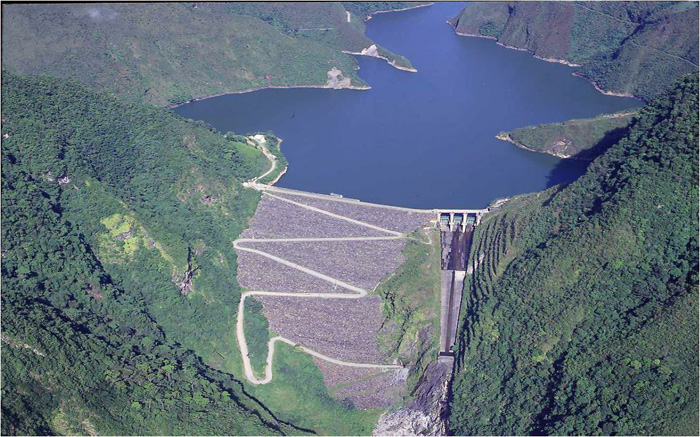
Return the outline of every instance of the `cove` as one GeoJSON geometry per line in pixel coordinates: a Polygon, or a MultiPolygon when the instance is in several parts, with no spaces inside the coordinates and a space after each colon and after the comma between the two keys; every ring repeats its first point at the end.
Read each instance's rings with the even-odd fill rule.
{"type": "Polygon", "coordinates": [[[496,198],[535,191],[575,179],[585,171],[586,163],[526,151],[494,138],[497,133],[528,125],[559,122],[642,106],[638,100],[602,95],[585,79],[572,76],[573,68],[536,59],[528,53],[501,47],[491,40],[458,36],[446,22],[464,7],[464,3],[438,3],[432,6],[401,12],[375,15],[367,24],[367,36],[388,49],[409,58],[418,72],[412,73],[397,70],[380,59],[358,57],[360,75],[373,89],[366,91],[315,89],[269,89],[243,94],[232,94],[190,103],[174,109],[181,116],[207,122],[222,132],[250,133],[270,130],[283,139],[282,150],[289,162],[288,172],[277,184],[282,187],[321,193],[336,193],[370,202],[421,208],[484,207],[496,198]]]}

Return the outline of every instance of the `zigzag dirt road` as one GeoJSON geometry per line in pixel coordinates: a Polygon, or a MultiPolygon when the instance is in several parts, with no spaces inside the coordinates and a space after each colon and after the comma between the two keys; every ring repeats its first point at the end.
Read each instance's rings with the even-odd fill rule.
{"type": "Polygon", "coordinates": [[[248,291],[242,294],[239,302],[236,329],[236,334],[243,361],[245,377],[252,383],[257,385],[270,383],[273,378],[272,368],[276,342],[282,342],[297,347],[306,353],[318,358],[338,365],[365,368],[374,368],[390,370],[402,369],[403,366],[392,364],[355,363],[338,360],[307,348],[290,339],[278,335],[268,341],[268,353],[263,378],[259,378],[255,375],[251,363],[244,328],[244,317],[245,299],[250,296],[278,296],[308,299],[359,299],[367,295],[368,291],[364,289],[271,254],[262,250],[246,247],[245,244],[268,242],[315,242],[348,241],[369,241],[407,239],[405,234],[387,229],[291,200],[263,191],[263,195],[270,196],[282,201],[288,202],[318,213],[323,214],[377,231],[385,232],[387,236],[348,237],[328,238],[269,238],[265,239],[243,238],[234,241],[233,245],[236,250],[250,252],[267,258],[333,284],[334,288],[340,287],[353,293],[315,293],[293,292],[276,292],[260,290],[248,291]]]}

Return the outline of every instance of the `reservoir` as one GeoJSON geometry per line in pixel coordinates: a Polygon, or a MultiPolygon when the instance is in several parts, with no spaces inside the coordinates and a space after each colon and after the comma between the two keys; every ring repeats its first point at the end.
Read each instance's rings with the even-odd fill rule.
{"type": "Polygon", "coordinates": [[[575,179],[585,171],[586,163],[526,151],[494,138],[499,132],[525,126],[593,116],[641,106],[638,100],[602,95],[585,79],[572,76],[573,68],[536,59],[526,52],[501,47],[491,40],[458,36],[446,21],[459,13],[464,3],[438,3],[433,6],[395,13],[377,14],[367,24],[367,35],[380,45],[411,60],[418,73],[399,71],[380,59],[358,57],[360,75],[373,89],[366,91],[318,89],[271,89],[242,94],[229,95],[193,102],[174,109],[181,116],[207,122],[222,132],[233,131],[240,134],[271,131],[283,139],[282,150],[289,162],[289,171],[277,184],[282,187],[321,193],[336,193],[370,202],[421,208],[483,208],[496,198],[535,191],[575,179]]]}

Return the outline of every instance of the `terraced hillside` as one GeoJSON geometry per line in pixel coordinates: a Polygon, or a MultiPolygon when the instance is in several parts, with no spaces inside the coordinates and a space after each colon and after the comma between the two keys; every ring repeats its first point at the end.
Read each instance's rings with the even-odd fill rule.
{"type": "Polygon", "coordinates": [[[530,51],[539,58],[579,66],[577,73],[593,81],[602,91],[613,94],[631,95],[648,100],[662,92],[682,75],[698,71],[698,4],[693,2],[477,2],[470,5],[450,21],[458,34],[492,38],[504,45],[530,51]]]}
{"type": "Polygon", "coordinates": [[[567,186],[514,198],[484,219],[476,231],[471,257],[473,274],[465,288],[464,316],[451,409],[451,431],[457,434],[612,434],[693,435],[698,433],[698,161],[698,75],[690,75],[643,109],[627,136],[594,161],[585,176],[567,186]]]}
{"type": "Polygon", "coordinates": [[[402,253],[410,240],[411,268],[437,268],[439,241],[427,239],[423,231],[410,235],[418,227],[427,225],[434,214],[349,201],[328,196],[306,195],[300,192],[266,189],[249,228],[234,244],[238,251],[240,283],[247,291],[242,298],[262,302],[262,313],[269,324],[272,339],[262,336],[260,330],[247,329],[240,310],[238,341],[243,354],[247,379],[258,386],[283,384],[273,367],[279,350],[289,344],[312,356],[331,395],[354,409],[382,411],[397,403],[406,395],[408,377],[413,384],[427,363],[421,362],[425,354],[429,360],[434,359],[438,327],[439,271],[428,274],[428,284],[420,284],[418,289],[398,290],[396,285],[380,284],[386,276],[390,282],[395,271],[399,276],[399,282],[417,284],[402,267],[407,260],[402,253]],[[433,255],[427,259],[415,258],[416,246],[428,247],[433,255]],[[413,326],[398,325],[399,321],[407,322],[405,310],[416,314],[407,316],[413,326]]]}
{"type": "MultiPolygon", "coordinates": [[[[110,91],[133,100],[143,100],[159,105],[185,102],[193,98],[271,86],[367,87],[356,73],[357,63],[347,52],[359,52],[375,44],[364,35],[363,17],[347,12],[341,3],[292,4],[288,3],[184,3],[116,4],[42,4],[4,5],[2,23],[3,51],[2,55],[3,67],[19,74],[47,73],[55,76],[76,78],[93,89],[110,91]],[[329,82],[329,71],[339,71],[340,76],[329,82]]],[[[402,68],[411,69],[409,60],[377,46],[377,55],[402,68]]]]}

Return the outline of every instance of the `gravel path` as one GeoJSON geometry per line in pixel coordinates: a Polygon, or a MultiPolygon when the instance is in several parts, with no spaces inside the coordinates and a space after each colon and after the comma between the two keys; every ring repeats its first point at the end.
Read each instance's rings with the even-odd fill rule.
{"type": "Polygon", "coordinates": [[[360,202],[344,201],[335,201],[329,199],[275,192],[276,197],[293,201],[305,205],[325,210],[345,217],[350,218],[396,232],[408,233],[423,225],[427,224],[434,216],[434,212],[387,207],[360,202]]]}
{"type": "Polygon", "coordinates": [[[242,236],[246,238],[322,237],[387,236],[385,232],[369,228],[337,218],[325,215],[293,203],[281,198],[268,195],[263,195],[259,203],[258,208],[248,228],[242,236]]]}
{"type": "Polygon", "coordinates": [[[320,241],[286,241],[249,242],[246,247],[257,249],[279,257],[310,268],[316,271],[365,289],[371,289],[389,272],[394,270],[405,261],[402,251],[406,243],[406,239],[372,240],[326,240],[320,241]]]}
{"type": "MultiPolygon", "coordinates": [[[[368,292],[364,287],[370,288],[403,261],[401,250],[405,244],[406,236],[400,232],[300,202],[266,193],[264,195],[308,210],[332,220],[341,220],[350,225],[363,227],[366,235],[352,237],[250,238],[256,231],[232,242],[240,257],[244,261],[251,255],[276,265],[269,271],[282,269],[310,276],[312,283],[297,283],[289,289],[279,283],[279,279],[272,279],[272,289],[248,291],[242,294],[238,309],[236,334],[242,356],[246,378],[254,384],[267,384],[273,379],[272,365],[276,343],[280,341],[296,347],[318,359],[342,366],[370,369],[401,370],[401,365],[375,363],[382,359],[376,345],[376,333],[381,323],[380,299],[375,296],[364,299],[368,292]],[[285,329],[298,341],[279,336],[270,339],[263,379],[256,377],[251,366],[244,328],[244,308],[245,298],[255,296],[263,301],[263,311],[285,314],[292,318],[292,323],[283,323],[285,329]],[[314,344],[315,350],[302,346],[299,342],[314,344]],[[331,306],[321,303],[331,299],[335,301],[331,306]],[[328,284],[324,292],[321,286],[319,280],[328,284]],[[371,319],[366,316],[371,313],[380,317],[371,319]]],[[[259,270],[251,275],[243,270],[240,275],[249,286],[256,283],[255,278],[266,278],[265,272],[259,270]]],[[[294,228],[278,228],[274,223],[272,233],[284,234],[294,228]]],[[[270,317],[272,330],[284,322],[277,317],[270,317]]],[[[256,222],[254,217],[253,223],[263,223],[263,218],[256,222]]],[[[411,231],[426,221],[421,221],[411,231]]]]}

